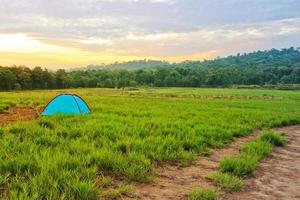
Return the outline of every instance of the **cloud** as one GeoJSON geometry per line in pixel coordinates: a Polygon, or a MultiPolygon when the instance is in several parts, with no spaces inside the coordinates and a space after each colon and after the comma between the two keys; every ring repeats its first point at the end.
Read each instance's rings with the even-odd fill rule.
{"type": "Polygon", "coordinates": [[[137,35],[130,33],[125,38],[126,40],[141,41],[159,41],[164,40],[177,39],[179,35],[178,33],[165,33],[151,34],[141,35],[137,35]]]}
{"type": "Polygon", "coordinates": [[[55,1],[41,0],[37,1],[31,0],[22,1],[18,0],[0,0],[0,41],[2,45],[0,52],[11,53],[38,52],[59,52],[69,58],[73,55],[80,56],[80,53],[89,52],[89,56],[85,56],[84,62],[97,62],[107,61],[110,57],[112,62],[125,57],[135,58],[150,57],[174,60],[180,60],[189,57],[202,59],[203,55],[211,56],[226,55],[238,52],[277,47],[286,47],[290,45],[296,46],[300,44],[300,14],[299,10],[300,0],[246,0],[242,1],[236,0],[221,1],[217,0],[204,1],[194,0],[65,0],[55,1]]]}
{"type": "Polygon", "coordinates": [[[113,44],[111,40],[107,39],[97,38],[94,38],[93,37],[86,39],[78,41],[81,42],[79,43],[90,45],[98,45],[111,46],[113,44]]]}

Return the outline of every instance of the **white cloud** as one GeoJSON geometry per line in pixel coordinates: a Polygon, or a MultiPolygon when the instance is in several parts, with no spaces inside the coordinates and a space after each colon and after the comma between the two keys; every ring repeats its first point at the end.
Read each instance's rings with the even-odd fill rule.
{"type": "Polygon", "coordinates": [[[91,38],[80,40],[79,42],[83,44],[92,45],[99,45],[110,46],[114,43],[111,40],[107,39],[99,38],[95,38],[91,37],[91,38]]]}
{"type": "Polygon", "coordinates": [[[140,35],[136,34],[129,33],[125,38],[128,40],[139,41],[156,41],[167,40],[174,39],[178,38],[179,34],[177,33],[166,33],[150,34],[142,35],[141,33],[140,35]]]}
{"type": "Polygon", "coordinates": [[[19,33],[15,33],[17,34],[0,34],[0,52],[38,52],[42,51],[47,52],[54,52],[59,48],[54,45],[44,44],[39,41],[34,39],[35,38],[30,37],[25,34],[19,33]]]}
{"type": "Polygon", "coordinates": [[[241,1],[233,0],[224,1],[214,0],[207,1],[191,0],[63,0],[57,1],[41,0],[37,1],[33,0],[22,1],[18,0],[0,0],[0,34],[9,34],[22,33],[10,45],[3,35],[0,48],[12,51],[19,49],[41,49],[39,42],[50,45],[54,44],[68,47],[79,48],[93,52],[106,51],[121,52],[121,54],[145,56],[172,56],[189,55],[204,51],[211,51],[235,45],[231,52],[243,51],[240,46],[248,46],[269,42],[268,46],[262,47],[283,47],[287,45],[300,45],[300,14],[299,9],[300,1],[296,0],[250,0],[241,1]]]}

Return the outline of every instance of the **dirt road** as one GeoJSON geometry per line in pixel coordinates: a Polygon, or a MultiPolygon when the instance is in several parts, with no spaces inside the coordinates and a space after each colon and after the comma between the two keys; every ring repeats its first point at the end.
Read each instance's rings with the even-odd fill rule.
{"type": "MultiPolygon", "coordinates": [[[[287,146],[282,148],[275,148],[273,153],[261,162],[256,172],[254,177],[246,181],[246,186],[242,191],[222,196],[222,199],[236,199],[234,200],[251,199],[300,199],[300,125],[296,125],[278,129],[277,130],[284,132],[289,142],[287,146]]],[[[148,185],[134,185],[134,191],[135,191],[133,196],[124,198],[125,199],[155,199],[159,200],[168,199],[176,200],[186,199],[189,192],[196,187],[216,187],[205,177],[210,173],[217,170],[218,162],[225,157],[229,155],[238,154],[241,146],[253,140],[260,135],[260,131],[257,131],[249,136],[235,139],[236,140],[226,147],[218,150],[214,150],[210,156],[206,157],[199,157],[192,165],[187,167],[171,166],[164,166],[157,169],[157,177],[153,183],[148,185]]]]}
{"type": "Polygon", "coordinates": [[[277,129],[280,131],[285,133],[287,138],[289,142],[287,146],[282,148],[275,148],[272,154],[262,161],[257,169],[253,178],[248,181],[248,185],[243,191],[224,196],[224,199],[240,200],[242,199],[247,200],[251,200],[255,199],[260,200],[293,200],[300,199],[300,125],[297,126],[293,126],[277,129]]]}

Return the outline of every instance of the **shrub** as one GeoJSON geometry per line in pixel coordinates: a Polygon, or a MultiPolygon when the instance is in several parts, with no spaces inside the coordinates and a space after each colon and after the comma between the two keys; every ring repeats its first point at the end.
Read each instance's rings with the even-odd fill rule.
{"type": "Polygon", "coordinates": [[[197,188],[193,190],[188,196],[188,200],[216,200],[218,197],[217,193],[211,189],[201,188],[197,188]]]}
{"type": "Polygon", "coordinates": [[[242,188],[244,185],[243,181],[239,178],[235,176],[225,173],[218,172],[214,172],[208,176],[208,179],[212,180],[214,182],[223,190],[227,192],[234,191],[236,191],[242,188]]]}
{"type": "Polygon", "coordinates": [[[258,163],[258,158],[254,156],[242,155],[244,156],[238,156],[230,157],[226,158],[220,162],[219,168],[221,172],[228,173],[241,177],[242,176],[248,176],[252,174],[256,167],[258,163]]]}

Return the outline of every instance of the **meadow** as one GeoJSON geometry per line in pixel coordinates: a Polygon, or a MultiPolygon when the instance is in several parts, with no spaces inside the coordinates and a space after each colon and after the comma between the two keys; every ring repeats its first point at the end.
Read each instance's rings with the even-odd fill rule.
{"type": "Polygon", "coordinates": [[[300,91],[288,91],[257,89],[209,89],[177,88],[160,89],[150,88],[130,88],[125,90],[109,89],[45,90],[39,91],[0,92],[0,112],[11,106],[31,106],[40,111],[43,106],[56,95],[62,93],[76,93],[86,100],[92,111],[91,115],[61,115],[49,117],[40,117],[33,121],[24,122],[20,121],[0,128],[0,198],[9,199],[85,199],[116,198],[122,194],[130,192],[130,183],[150,183],[155,177],[154,173],[156,167],[165,163],[180,165],[189,165],[196,156],[209,154],[211,148],[221,148],[236,137],[240,137],[250,134],[256,129],[267,129],[273,127],[300,123],[300,91]]]}

